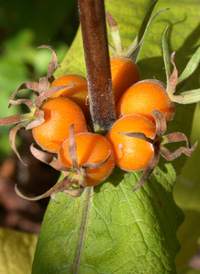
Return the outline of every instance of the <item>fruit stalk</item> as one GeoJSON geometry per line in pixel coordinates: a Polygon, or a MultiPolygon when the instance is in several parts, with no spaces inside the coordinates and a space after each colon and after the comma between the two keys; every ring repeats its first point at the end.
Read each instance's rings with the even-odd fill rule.
{"type": "Polygon", "coordinates": [[[105,131],[109,130],[116,118],[115,112],[114,97],[112,89],[112,84],[110,66],[108,47],[107,35],[106,28],[105,15],[104,0],[78,0],[79,11],[79,15],[81,24],[85,59],[87,72],[88,84],[88,88],[90,107],[94,131],[98,132],[105,131]]]}

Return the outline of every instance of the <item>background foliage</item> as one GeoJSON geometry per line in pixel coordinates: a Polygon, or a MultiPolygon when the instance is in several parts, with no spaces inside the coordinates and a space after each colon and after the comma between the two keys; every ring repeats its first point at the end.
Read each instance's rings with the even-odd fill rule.
{"type": "MultiPolygon", "coordinates": [[[[12,92],[23,82],[29,80],[33,80],[37,81],[39,77],[45,75],[47,67],[51,57],[51,53],[47,50],[35,49],[39,46],[43,44],[51,45],[56,48],[59,60],[62,60],[75,34],[78,24],[77,6],[76,1],[68,0],[69,1],[59,0],[58,2],[52,1],[33,1],[35,0],[17,2],[13,0],[9,1],[3,0],[0,7],[0,100],[1,104],[0,113],[0,117],[8,116],[20,111],[19,107],[8,109],[8,100],[12,92]]],[[[6,153],[10,152],[10,148],[7,137],[9,129],[8,127],[0,127],[0,134],[1,138],[0,147],[0,160],[2,160],[6,153]]],[[[20,92],[20,96],[23,96],[24,92],[20,92]]]]}

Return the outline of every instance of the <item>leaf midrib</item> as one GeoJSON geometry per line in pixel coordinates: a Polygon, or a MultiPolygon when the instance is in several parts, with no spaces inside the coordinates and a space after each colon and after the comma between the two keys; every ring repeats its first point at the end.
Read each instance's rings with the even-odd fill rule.
{"type": "Polygon", "coordinates": [[[79,235],[78,239],[76,252],[74,261],[73,266],[73,272],[74,274],[78,274],[81,258],[83,247],[84,242],[85,238],[86,231],[88,220],[89,212],[91,204],[91,200],[90,198],[93,193],[93,187],[90,187],[85,189],[85,201],[82,214],[82,221],[79,235]]]}

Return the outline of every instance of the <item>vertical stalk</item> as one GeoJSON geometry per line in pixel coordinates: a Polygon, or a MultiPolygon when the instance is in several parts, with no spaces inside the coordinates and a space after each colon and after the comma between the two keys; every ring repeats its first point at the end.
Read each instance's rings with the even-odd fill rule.
{"type": "Polygon", "coordinates": [[[109,130],[116,118],[115,109],[114,97],[112,89],[112,84],[110,66],[108,47],[107,35],[106,28],[105,15],[104,0],[78,0],[80,22],[81,24],[85,59],[87,72],[89,97],[90,109],[92,120],[94,128],[94,131],[102,131],[109,130]]]}

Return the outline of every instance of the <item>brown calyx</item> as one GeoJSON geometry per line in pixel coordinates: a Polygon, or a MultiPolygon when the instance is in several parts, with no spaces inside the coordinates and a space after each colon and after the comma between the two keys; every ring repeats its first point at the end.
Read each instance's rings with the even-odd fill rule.
{"type": "Polygon", "coordinates": [[[151,112],[154,117],[156,125],[156,135],[154,139],[147,138],[145,134],[141,133],[132,132],[128,133],[119,133],[121,134],[132,137],[144,140],[152,144],[154,149],[154,153],[152,157],[143,171],[141,179],[139,181],[134,188],[133,191],[134,192],[140,187],[142,186],[159,163],[160,155],[164,157],[167,161],[172,161],[178,157],[182,154],[184,154],[190,157],[192,153],[195,149],[196,148],[198,143],[197,142],[191,147],[187,137],[184,133],[179,132],[175,132],[167,135],[164,135],[165,132],[167,128],[166,122],[165,118],[163,114],[157,110],[154,110],[151,112]],[[172,152],[171,152],[164,146],[167,144],[175,142],[179,142],[181,141],[185,141],[186,143],[186,147],[179,147],[176,151],[172,152]]]}
{"type": "Polygon", "coordinates": [[[86,186],[87,188],[86,177],[88,176],[87,169],[91,169],[96,168],[104,164],[109,158],[111,153],[106,157],[104,161],[96,164],[92,163],[86,163],[81,166],[78,165],[76,144],[74,128],[74,123],[70,127],[68,148],[70,157],[72,161],[72,167],[67,167],[60,162],[54,154],[45,152],[38,149],[31,145],[30,150],[34,157],[39,160],[49,165],[55,169],[59,171],[63,171],[68,173],[66,177],[42,195],[34,197],[28,197],[24,195],[18,190],[17,185],[15,185],[15,190],[18,196],[24,199],[34,201],[42,199],[50,196],[55,202],[55,197],[58,192],[62,192],[74,197],[79,197],[83,192],[86,186]],[[71,188],[75,182],[78,182],[79,188],[71,188]]]}
{"type": "Polygon", "coordinates": [[[47,48],[53,51],[52,60],[48,66],[47,76],[39,78],[39,82],[31,82],[27,81],[20,84],[18,88],[14,91],[9,100],[9,108],[13,105],[18,105],[25,104],[29,108],[30,112],[23,114],[15,115],[8,117],[0,118],[0,126],[4,125],[8,125],[17,124],[9,133],[9,140],[11,147],[16,154],[20,161],[25,164],[21,158],[17,149],[15,145],[15,140],[18,130],[24,128],[26,131],[40,125],[45,121],[45,113],[41,110],[39,108],[45,100],[49,98],[53,94],[63,88],[69,88],[75,86],[72,82],[70,86],[53,87],[49,88],[49,85],[54,79],[53,73],[58,65],[58,61],[57,56],[55,51],[51,46],[43,45],[38,48],[47,48]],[[15,100],[15,97],[18,91],[23,89],[32,89],[35,93],[35,98],[34,102],[26,98],[20,99],[15,100]]]}

